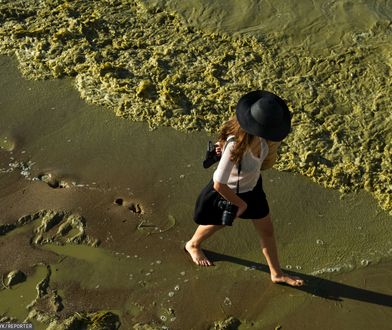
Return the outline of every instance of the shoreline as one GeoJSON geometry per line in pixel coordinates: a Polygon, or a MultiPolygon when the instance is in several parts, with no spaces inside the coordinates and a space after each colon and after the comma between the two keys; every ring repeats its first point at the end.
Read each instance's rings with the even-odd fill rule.
{"type": "Polygon", "coordinates": [[[181,133],[165,127],[150,132],[146,125],[132,123],[116,117],[105,109],[85,104],[71,85],[70,80],[28,81],[21,77],[12,60],[1,56],[2,118],[0,130],[12,147],[0,149],[0,167],[10,170],[9,160],[19,164],[11,172],[0,174],[0,206],[2,213],[0,225],[16,223],[22,216],[32,215],[29,222],[1,236],[1,258],[0,271],[3,276],[13,269],[23,269],[29,278],[11,289],[26,293],[26,299],[15,298],[11,305],[2,298],[10,289],[0,290],[0,315],[11,306],[14,314],[27,315],[31,297],[39,296],[32,309],[63,319],[81,312],[117,311],[124,330],[139,324],[150,324],[151,329],[167,326],[171,329],[191,328],[202,329],[233,316],[242,323],[239,329],[268,329],[279,325],[289,329],[310,329],[314,325],[301,315],[305,309],[313,310],[320,329],[345,324],[386,328],[392,318],[389,308],[392,294],[388,280],[392,250],[387,233],[392,229],[389,215],[377,207],[376,202],[365,192],[343,195],[336,191],[325,189],[299,175],[271,170],[263,173],[265,188],[273,214],[283,268],[306,277],[309,285],[304,290],[275,285],[269,281],[255,235],[248,224],[237,221],[233,228],[219,234],[205,245],[218,265],[208,270],[195,267],[180,248],[195,228],[191,218],[194,200],[198,192],[209,180],[211,172],[202,169],[201,162],[209,136],[205,133],[181,133]],[[345,260],[346,255],[353,260],[354,269],[348,272],[343,269],[312,276],[313,271],[330,267],[334,258],[345,260]],[[30,245],[35,230],[49,220],[53,209],[53,227],[43,232],[43,241],[30,245]],[[47,278],[47,292],[34,293],[36,284],[47,278]],[[65,235],[57,235],[61,226],[68,222],[76,224],[65,235]],[[369,265],[361,265],[361,261],[380,250],[382,259],[375,254],[369,265]],[[92,239],[76,241],[81,234],[92,239]],[[53,299],[61,302],[62,306],[50,303],[53,299]],[[99,248],[90,246],[96,238],[99,248]],[[355,315],[341,312],[355,310],[355,315]],[[82,217],[80,222],[69,216],[82,217]],[[21,166],[30,162],[29,169],[21,166]],[[338,305],[335,299],[343,299],[338,305]],[[317,310],[325,310],[321,316],[317,310]]]}
{"type": "Polygon", "coordinates": [[[371,5],[360,4],[345,6],[345,0],[327,4],[306,1],[300,5],[279,1],[271,7],[262,1],[245,1],[240,5],[234,1],[218,2],[211,4],[204,0],[196,0],[189,4],[176,0],[169,1],[167,5],[156,6],[145,0],[115,1],[116,7],[106,1],[61,3],[50,1],[43,3],[31,1],[21,5],[4,4],[4,23],[0,27],[0,54],[14,54],[18,61],[18,66],[25,77],[35,79],[74,77],[73,83],[83,99],[92,104],[98,104],[108,108],[117,115],[133,121],[146,122],[153,127],[169,126],[183,131],[204,130],[213,132],[233,114],[237,99],[247,91],[258,89],[269,90],[282,97],[293,111],[292,132],[281,145],[282,152],[280,162],[275,167],[282,171],[294,171],[308,177],[327,188],[337,189],[343,192],[353,192],[364,189],[372,194],[384,210],[392,211],[391,194],[392,151],[388,143],[392,138],[391,122],[388,111],[392,90],[389,82],[391,45],[390,20],[392,13],[384,1],[377,0],[371,5]],[[266,24],[258,36],[234,33],[253,26],[252,22],[266,24]],[[279,20],[269,18],[284,15],[289,25],[281,30],[279,20]],[[329,49],[324,55],[313,55],[308,49],[329,49]],[[227,20],[233,23],[227,32],[222,24],[227,20]],[[322,47],[323,41],[330,45],[335,40],[335,47],[322,47]],[[193,4],[205,15],[192,11],[193,4]],[[263,8],[263,16],[252,7],[263,8]],[[244,8],[236,15],[238,6],[244,8]],[[221,15],[212,15],[216,9],[221,15]],[[340,24],[332,23],[336,18],[340,24]]]}

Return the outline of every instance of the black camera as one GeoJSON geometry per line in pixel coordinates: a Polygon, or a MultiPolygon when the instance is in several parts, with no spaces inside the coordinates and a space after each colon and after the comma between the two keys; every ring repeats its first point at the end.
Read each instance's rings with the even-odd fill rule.
{"type": "Polygon", "coordinates": [[[218,201],[218,206],[223,212],[221,222],[222,220],[222,225],[228,226],[232,226],[232,224],[236,216],[238,209],[238,207],[226,200],[222,199],[218,201]]]}
{"type": "Polygon", "coordinates": [[[205,159],[203,162],[203,166],[204,168],[208,168],[214,164],[215,163],[219,161],[221,157],[216,154],[216,145],[214,145],[210,140],[208,143],[207,150],[206,154],[205,159]]]}

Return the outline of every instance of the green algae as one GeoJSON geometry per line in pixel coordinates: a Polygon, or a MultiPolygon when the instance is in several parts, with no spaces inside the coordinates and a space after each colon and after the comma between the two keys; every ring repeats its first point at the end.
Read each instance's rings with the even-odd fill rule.
{"type": "Polygon", "coordinates": [[[29,320],[39,320],[41,324],[47,324],[46,330],[76,330],[80,329],[93,330],[101,330],[105,329],[110,330],[114,330],[119,328],[121,324],[119,316],[114,313],[110,311],[82,312],[76,312],[70,316],[65,319],[59,319],[55,316],[33,309],[29,316],[29,320]]]}
{"type": "Polygon", "coordinates": [[[214,322],[214,324],[209,330],[238,330],[241,323],[239,320],[233,317],[230,317],[223,321],[218,321],[214,322]]]}
{"type": "Polygon", "coordinates": [[[28,307],[34,300],[36,296],[37,292],[36,286],[46,277],[47,272],[47,268],[42,265],[37,265],[35,270],[33,274],[27,278],[27,280],[14,286],[10,289],[0,290],[0,310],[6,313],[9,317],[15,318],[19,321],[23,321],[26,317],[28,313],[28,307]]]}
{"type": "Polygon", "coordinates": [[[82,313],[76,313],[65,320],[61,321],[52,321],[47,329],[50,330],[75,330],[79,329],[96,330],[114,330],[119,328],[121,323],[117,315],[109,311],[97,311],[99,312],[89,313],[84,312],[82,313]]]}
{"type": "Polygon", "coordinates": [[[11,232],[16,233],[24,232],[30,229],[27,225],[33,223],[37,223],[36,227],[33,230],[33,234],[30,242],[35,245],[42,245],[50,243],[61,245],[72,243],[75,244],[85,244],[91,246],[96,246],[99,244],[99,240],[89,237],[86,233],[86,222],[84,218],[79,215],[57,210],[42,210],[35,213],[28,214],[20,218],[14,223],[0,225],[0,236],[8,234],[11,232]]]}
{"type": "Polygon", "coordinates": [[[67,243],[84,244],[94,246],[98,245],[98,241],[87,236],[85,232],[86,222],[80,215],[70,214],[60,211],[48,210],[50,211],[42,212],[40,224],[34,229],[35,235],[32,241],[35,244],[41,244],[41,245],[54,242],[62,245],[67,243]],[[56,227],[57,231],[53,232],[52,228],[56,227]]]}
{"type": "Polygon", "coordinates": [[[133,330],[158,330],[162,328],[158,325],[154,325],[141,323],[136,323],[138,324],[133,325],[133,330]]]}
{"type": "MultiPolygon", "coordinates": [[[[0,309],[10,318],[17,321],[32,322],[40,328],[44,325],[49,326],[45,329],[62,329],[67,330],[84,328],[89,329],[117,329],[120,325],[119,316],[109,311],[99,311],[91,313],[85,312],[77,312],[65,319],[61,319],[58,314],[64,307],[62,303],[62,298],[57,291],[51,287],[52,275],[53,275],[51,265],[37,264],[37,269],[33,275],[22,279],[14,279],[13,284],[8,281],[9,275],[17,272],[9,272],[5,282],[3,274],[3,286],[0,290],[0,309]],[[42,304],[46,306],[46,311],[41,311],[42,304]]],[[[38,212],[25,215],[12,224],[4,224],[0,226],[0,235],[15,235],[30,231],[32,232],[31,242],[32,246],[42,246],[43,249],[55,252],[63,251],[62,258],[70,256],[89,262],[101,261],[106,254],[97,248],[97,241],[89,237],[85,232],[86,222],[81,216],[63,211],[43,210],[38,212]]],[[[114,260],[112,256],[108,265],[114,260]]]]}
{"type": "Polygon", "coordinates": [[[294,49],[280,48],[281,39],[270,35],[262,41],[251,36],[236,36],[223,33],[203,31],[189,25],[178,15],[154,6],[146,7],[140,0],[104,0],[91,2],[58,0],[41,2],[2,1],[0,5],[0,53],[14,54],[18,59],[21,72],[29,79],[43,79],[70,76],[75,77],[75,85],[83,99],[89,102],[106,106],[120,116],[135,121],[147,121],[152,128],[163,125],[182,130],[206,130],[214,133],[223,121],[233,115],[236,102],[242,94],[252,89],[260,88],[272,90],[287,100],[293,112],[293,131],[284,144],[277,168],[304,174],[324,186],[347,192],[365,189],[373,194],[382,208],[392,213],[392,120],[390,112],[392,34],[390,20],[378,20],[365,33],[352,35],[350,44],[346,47],[322,56],[311,55],[301,45],[294,49]]]}

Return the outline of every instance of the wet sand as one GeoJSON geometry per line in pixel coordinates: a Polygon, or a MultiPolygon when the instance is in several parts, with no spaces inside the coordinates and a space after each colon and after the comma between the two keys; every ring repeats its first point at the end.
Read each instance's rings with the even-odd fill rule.
{"type": "Polygon", "coordinates": [[[204,133],[181,133],[167,127],[150,131],[146,125],[127,121],[100,107],[86,105],[72,86],[72,80],[28,81],[21,77],[12,59],[0,57],[1,106],[0,193],[0,272],[4,278],[11,270],[22,270],[27,276],[26,281],[0,290],[0,315],[20,321],[27,319],[35,324],[37,329],[56,328],[65,320],[81,323],[106,321],[121,322],[121,329],[136,329],[147,323],[151,329],[209,329],[216,322],[231,319],[232,329],[331,329],[388,329],[392,320],[392,289],[390,285],[392,266],[391,217],[379,208],[373,198],[365,192],[342,195],[334,190],[327,190],[298,175],[270,170],[262,173],[274,219],[282,267],[306,279],[306,287],[294,288],[272,284],[258,246],[257,238],[250,224],[237,220],[234,227],[220,232],[204,246],[217,266],[207,269],[194,266],[181,248],[195,228],[192,218],[193,204],[197,193],[210,178],[212,170],[202,170],[201,163],[206,143],[211,137],[204,133]]]}

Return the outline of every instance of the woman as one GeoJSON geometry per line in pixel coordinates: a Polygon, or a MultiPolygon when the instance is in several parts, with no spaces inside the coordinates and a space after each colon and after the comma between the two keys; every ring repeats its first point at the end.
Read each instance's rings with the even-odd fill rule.
{"type": "Polygon", "coordinates": [[[224,200],[234,205],[235,218],[252,219],[255,228],[260,237],[261,247],[270,269],[271,279],[274,283],[285,283],[292,286],[300,286],[304,284],[302,279],[283,273],[279,263],[275,237],[267,200],[262,187],[262,179],[259,170],[271,167],[275,161],[278,145],[289,133],[291,126],[291,116],[288,108],[284,101],[276,95],[270,92],[257,90],[249,93],[240,98],[236,108],[236,116],[224,124],[220,132],[218,152],[222,151],[220,161],[211,181],[202,191],[197,200],[195,210],[195,222],[199,225],[193,236],[185,245],[185,249],[191,257],[194,263],[200,266],[212,266],[212,262],[206,257],[201,248],[201,243],[222,228],[222,211],[225,207],[218,200],[224,200]]]}

